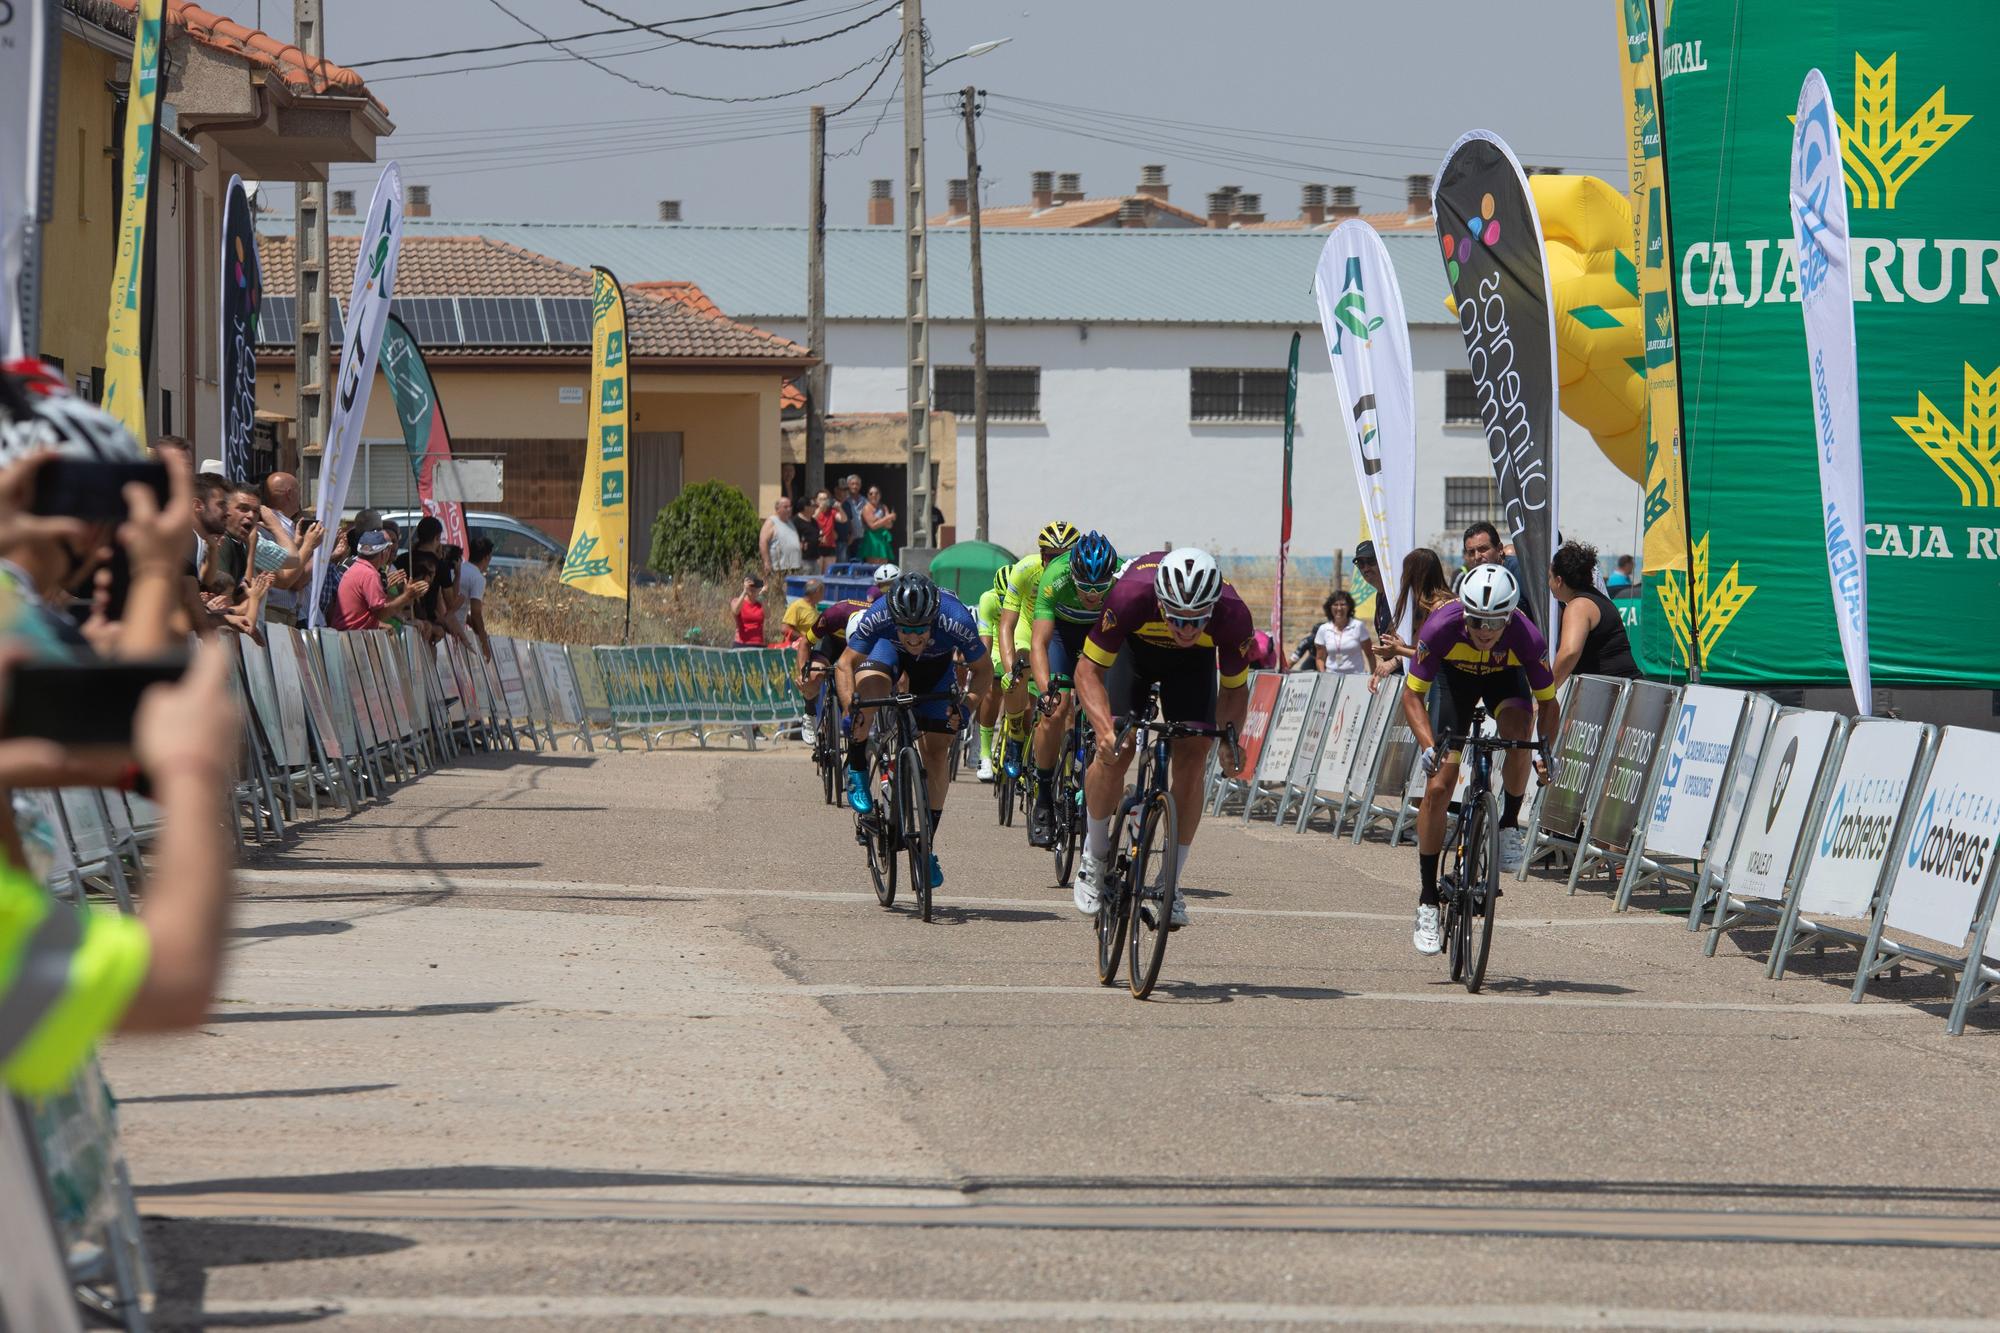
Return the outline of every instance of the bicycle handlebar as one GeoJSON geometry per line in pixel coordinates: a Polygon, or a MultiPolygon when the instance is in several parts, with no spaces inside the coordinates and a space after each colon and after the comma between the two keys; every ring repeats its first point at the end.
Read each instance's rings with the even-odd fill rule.
{"type": "Polygon", "coordinates": [[[1448,734],[1437,739],[1439,746],[1447,750],[1460,750],[1468,747],[1499,750],[1544,750],[1548,743],[1538,740],[1517,740],[1479,735],[1456,735],[1448,734]]]}
{"type": "Polygon", "coordinates": [[[960,698],[960,692],[955,689],[919,694],[899,693],[877,698],[856,698],[851,705],[856,710],[874,707],[890,706],[909,707],[920,703],[943,700],[956,701],[960,698]]]}

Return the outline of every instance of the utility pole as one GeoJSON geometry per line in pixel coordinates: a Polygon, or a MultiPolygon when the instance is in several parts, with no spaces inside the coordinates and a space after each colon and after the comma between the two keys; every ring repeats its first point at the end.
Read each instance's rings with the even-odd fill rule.
{"type": "Polygon", "coordinates": [[[925,68],[924,36],[920,0],[902,0],[903,107],[905,152],[906,309],[907,411],[906,446],[906,546],[929,551],[931,530],[930,451],[930,386],[923,100],[925,68]]]}
{"type": "MultiPolygon", "coordinates": [[[[331,310],[327,186],[324,181],[301,181],[295,190],[295,279],[296,285],[295,420],[300,472],[304,473],[308,450],[323,449],[330,421],[331,397],[325,390],[331,374],[328,341],[331,325],[331,310]]],[[[308,57],[323,57],[322,0],[293,0],[296,47],[308,57]]],[[[315,481],[312,493],[316,499],[319,482],[315,481]]]]}
{"type": "Polygon", "coordinates": [[[986,332],[981,241],[981,198],[976,129],[978,91],[970,84],[962,92],[967,161],[968,214],[973,313],[973,338],[972,347],[974,378],[975,434],[976,540],[989,541],[988,455],[987,451],[988,391],[986,332]]]}
{"type": "Polygon", "coordinates": [[[809,229],[807,338],[810,349],[820,361],[807,372],[804,465],[804,494],[810,498],[825,486],[825,408],[829,382],[825,322],[825,107],[813,105],[810,110],[809,229]]]}

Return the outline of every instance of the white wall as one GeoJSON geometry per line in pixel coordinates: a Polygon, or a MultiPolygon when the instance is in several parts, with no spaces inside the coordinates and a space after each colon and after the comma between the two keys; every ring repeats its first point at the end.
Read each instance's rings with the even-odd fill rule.
{"type": "MultiPolygon", "coordinates": [[[[1123,551],[1138,552],[1165,543],[1204,545],[1222,555],[1275,556],[1283,430],[1277,425],[1201,425],[1190,421],[1190,368],[1284,367],[1290,330],[1212,326],[993,325],[988,330],[989,365],[1042,367],[1040,423],[989,423],[990,536],[1013,549],[1025,549],[1038,527],[1057,516],[1104,531],[1123,551]]],[[[1353,549],[1361,525],[1358,495],[1322,334],[1304,329],[1294,471],[1294,555],[1312,556],[1353,549]]],[[[1455,551],[1459,538],[1443,529],[1444,477],[1486,475],[1491,470],[1480,430],[1443,425],[1444,374],[1466,364],[1455,326],[1423,326],[1412,331],[1418,423],[1418,536],[1455,551]]],[[[1587,432],[1564,419],[1560,431],[1560,521],[1565,534],[1593,542],[1607,555],[1637,550],[1638,489],[1605,459],[1587,432]]],[[[829,324],[832,412],[900,412],[904,402],[903,331],[899,322],[829,324]]],[[[941,366],[970,364],[970,325],[933,324],[932,361],[941,366]]],[[[973,423],[965,418],[958,433],[960,477],[972,477],[973,423]]],[[[975,499],[968,484],[959,489],[957,522],[962,535],[972,535],[975,499]]],[[[769,321],[771,331],[803,341],[803,327],[769,321]]]]}

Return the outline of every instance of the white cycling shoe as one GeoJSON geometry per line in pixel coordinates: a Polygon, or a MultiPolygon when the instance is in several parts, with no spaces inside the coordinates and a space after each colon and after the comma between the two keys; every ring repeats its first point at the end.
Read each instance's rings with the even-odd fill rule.
{"type": "Polygon", "coordinates": [[[1439,908],[1431,905],[1418,905],[1413,938],[1414,947],[1418,953],[1427,956],[1435,956],[1442,951],[1442,940],[1439,908]]]}
{"type": "Polygon", "coordinates": [[[982,783],[991,783],[995,781],[995,769],[990,755],[980,758],[976,776],[978,781],[982,783]]]}
{"type": "Polygon", "coordinates": [[[802,720],[801,727],[801,741],[809,746],[816,744],[817,733],[814,721],[809,717],[802,720]]]}
{"type": "Polygon", "coordinates": [[[1073,902],[1078,912],[1087,917],[1094,917],[1099,913],[1104,866],[1085,849],[1080,852],[1078,865],[1073,881],[1073,902]]]}
{"type": "Polygon", "coordinates": [[[1176,889],[1169,917],[1169,929],[1178,930],[1189,925],[1189,917],[1185,897],[1176,889]]]}
{"type": "Polygon", "coordinates": [[[1500,854],[1500,868],[1502,872],[1510,874],[1518,872],[1521,868],[1524,858],[1525,837],[1523,831],[1517,828],[1504,828],[1499,830],[1500,854]]]}

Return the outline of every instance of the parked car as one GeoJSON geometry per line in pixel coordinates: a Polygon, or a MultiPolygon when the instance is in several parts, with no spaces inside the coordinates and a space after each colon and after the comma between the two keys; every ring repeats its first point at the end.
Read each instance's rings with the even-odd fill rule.
{"type": "MultiPolygon", "coordinates": [[[[490,577],[525,572],[544,572],[559,568],[565,556],[565,549],[546,534],[529,524],[504,513],[468,510],[465,515],[469,537],[487,537],[494,542],[494,553],[488,571],[490,577]]],[[[383,513],[384,520],[395,522],[404,534],[410,533],[423,516],[421,511],[393,511],[383,513]]]]}

